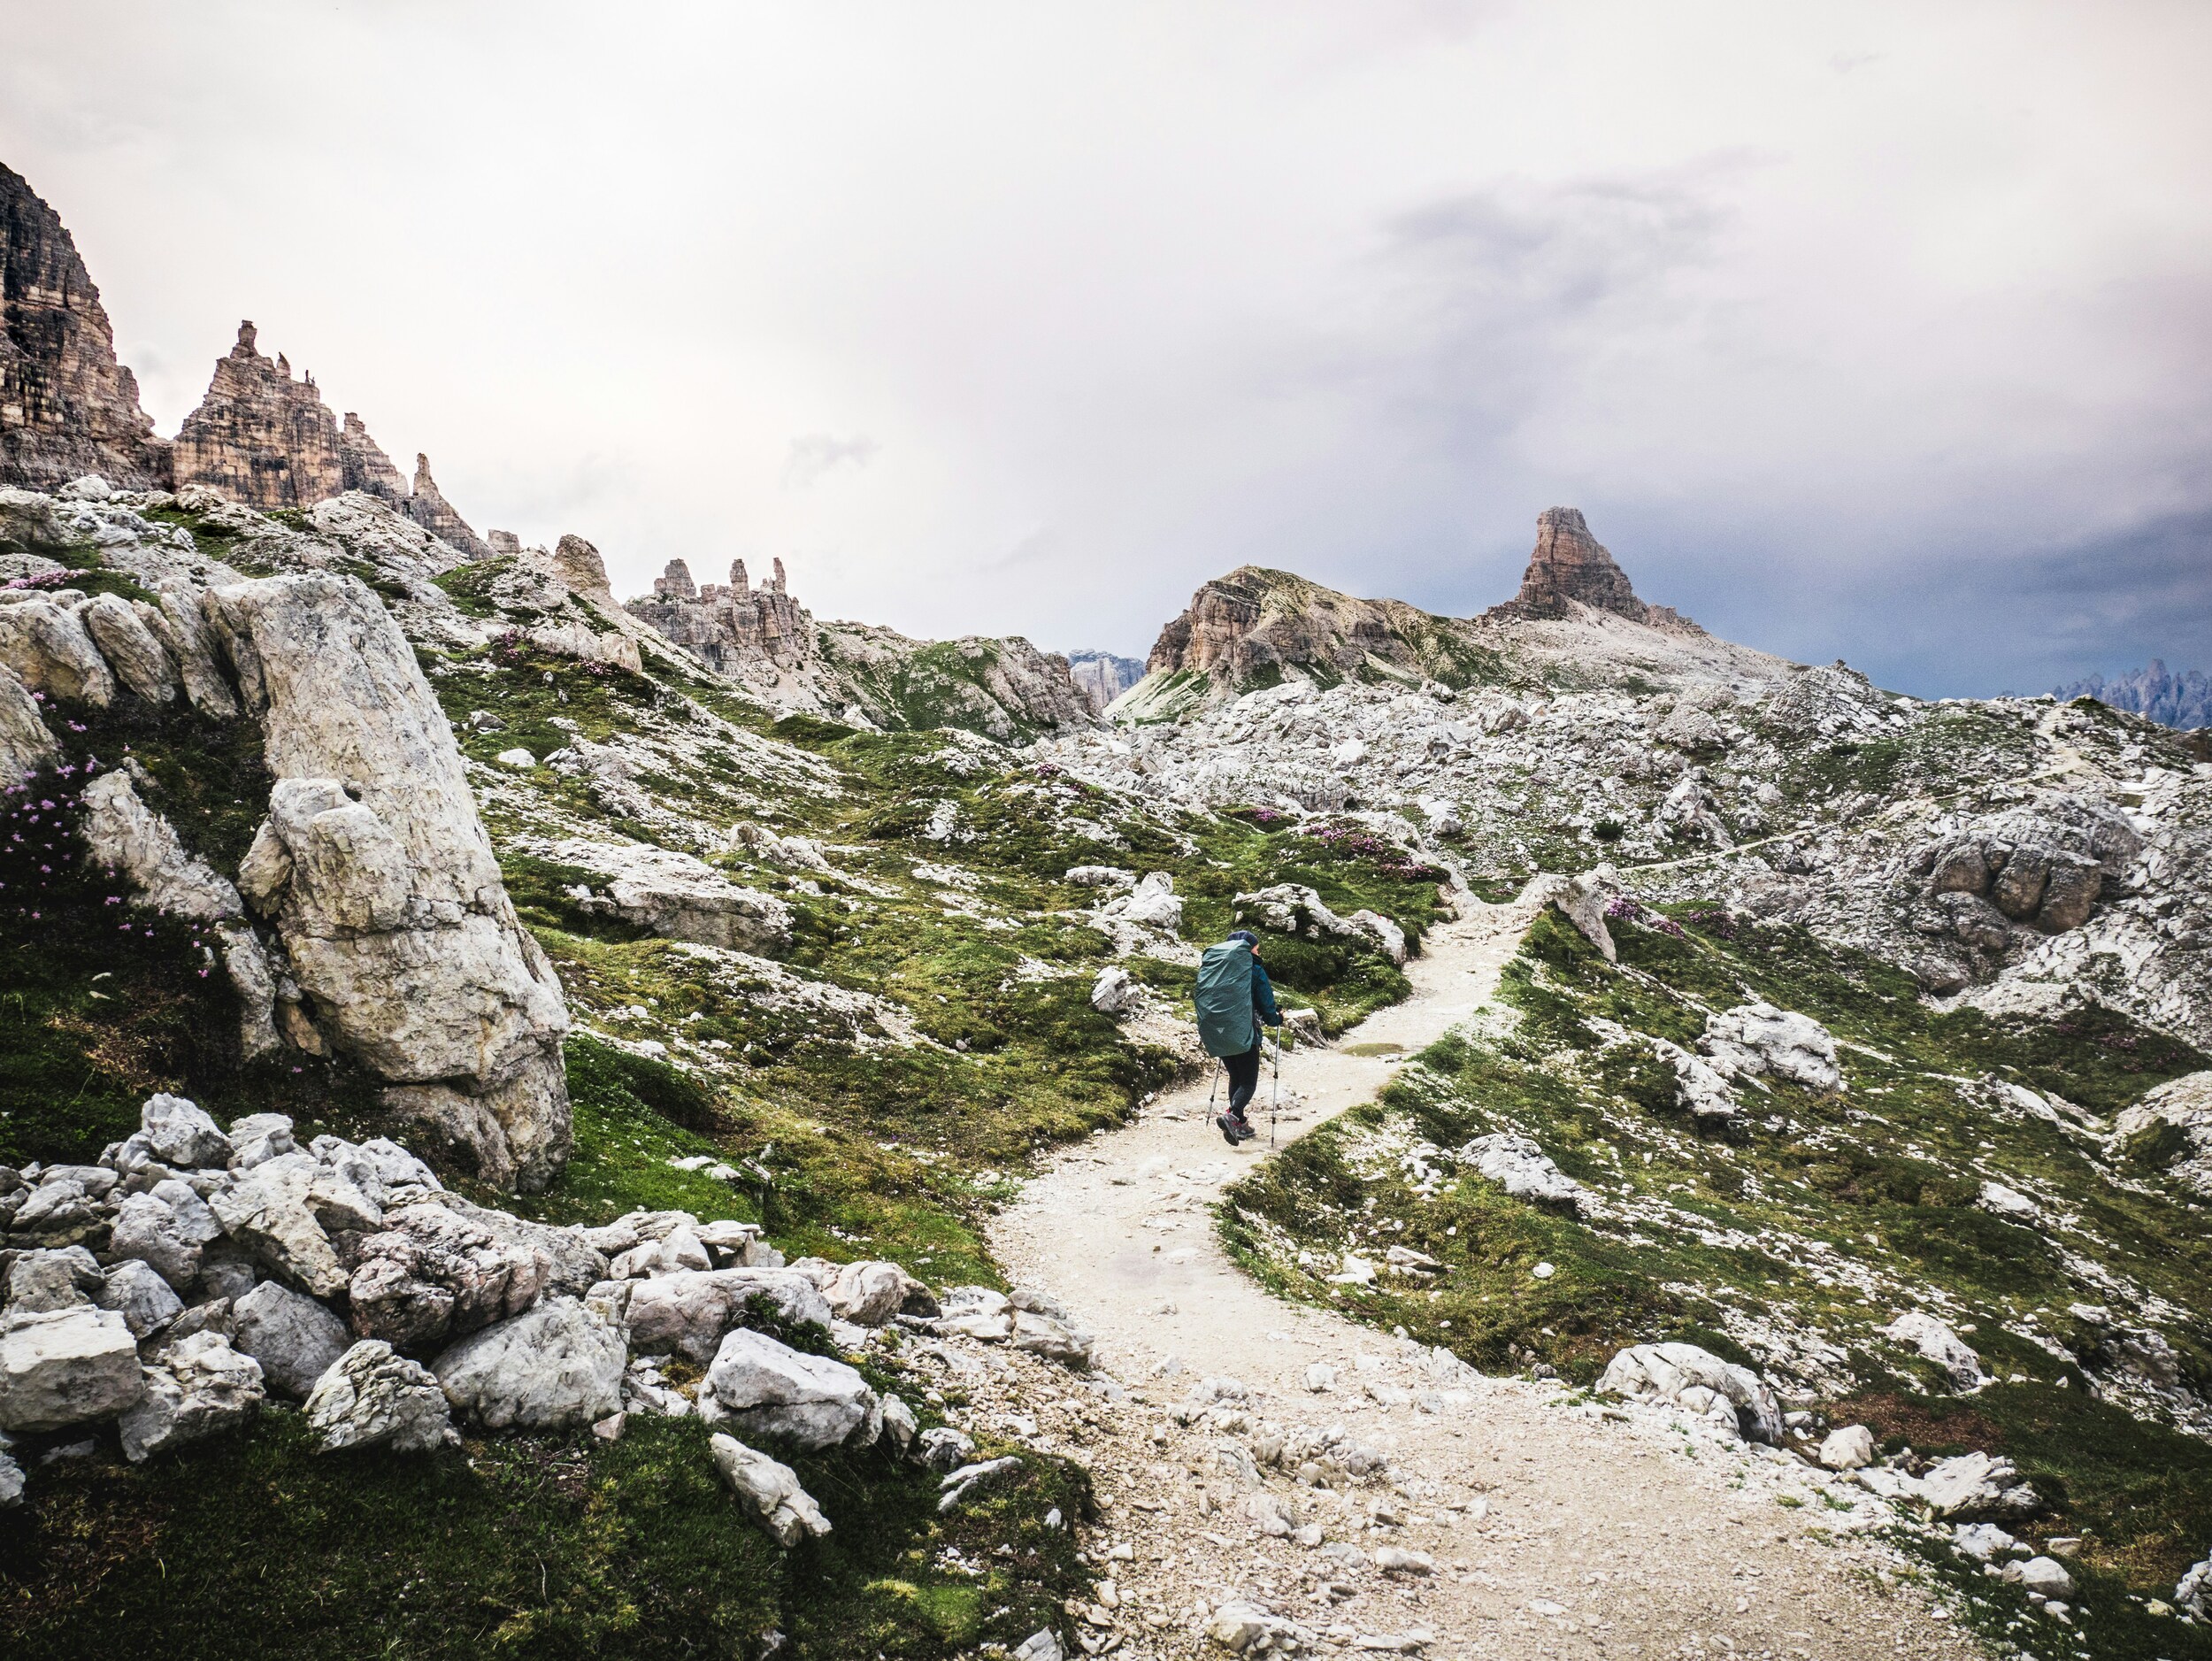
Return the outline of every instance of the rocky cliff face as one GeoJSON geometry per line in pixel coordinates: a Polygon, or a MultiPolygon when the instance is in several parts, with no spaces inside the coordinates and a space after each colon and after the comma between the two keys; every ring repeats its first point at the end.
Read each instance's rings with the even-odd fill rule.
{"type": "Polygon", "coordinates": [[[1094,712],[1103,712],[1121,694],[1135,685],[1146,673],[1143,662],[1097,650],[1085,650],[1066,653],[1072,679],[1094,712]]]}
{"type": "Polygon", "coordinates": [[[803,673],[815,657],[811,619],[790,595],[781,559],[774,560],[772,577],[755,588],[741,558],[731,564],[728,584],[695,585],[684,559],[669,560],[663,576],[655,580],[653,596],[630,601],[626,609],[670,640],[687,648],[718,673],[772,688],[782,682],[785,674],[803,673]]]}
{"type": "Polygon", "coordinates": [[[1485,665],[1470,645],[1465,627],[1398,601],[1357,599],[1286,573],[1246,565],[1201,588],[1186,611],[1165,626],[1147,662],[1148,675],[1215,691],[1276,683],[1287,673],[1330,685],[1347,680],[1435,681],[1462,686],[1480,675],[1485,665]]]}
{"type": "Polygon", "coordinates": [[[1609,551],[1594,538],[1579,509],[1555,506],[1539,515],[1537,542],[1517,598],[1494,610],[1491,615],[1558,619],[1572,617],[1579,605],[1654,627],[1695,629],[1671,608],[1654,606],[1638,599],[1628,579],[1609,551]]]}
{"type": "MultiPolygon", "coordinates": [[[[180,487],[196,484],[210,487],[237,502],[259,508],[308,506],[348,488],[348,459],[339,423],[323,401],[311,374],[295,381],[288,362],[280,355],[273,361],[258,351],[255,325],[242,320],[233,350],[217,363],[208,392],[180,427],[175,448],[175,477],[180,487]]],[[[391,466],[380,450],[357,465],[364,473],[391,466]]]]}
{"type": "Polygon", "coordinates": [[[19,175],[0,165],[0,484],[50,485],[95,473],[122,488],[159,488],[169,481],[169,447],[153,435],[151,419],[141,410],[135,377],[116,359],[110,321],[83,262],[60,219],[19,175]]]}

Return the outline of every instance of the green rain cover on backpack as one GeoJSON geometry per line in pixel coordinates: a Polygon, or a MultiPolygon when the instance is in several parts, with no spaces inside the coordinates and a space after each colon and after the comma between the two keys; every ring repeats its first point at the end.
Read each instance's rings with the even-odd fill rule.
{"type": "Polygon", "coordinates": [[[1220,1057],[1242,1055],[1253,1048],[1256,1041],[1251,986],[1253,961],[1249,947],[1240,940],[1212,946],[1204,952],[1198,972],[1195,994],[1196,1019],[1202,1044],[1208,1054],[1220,1057]]]}

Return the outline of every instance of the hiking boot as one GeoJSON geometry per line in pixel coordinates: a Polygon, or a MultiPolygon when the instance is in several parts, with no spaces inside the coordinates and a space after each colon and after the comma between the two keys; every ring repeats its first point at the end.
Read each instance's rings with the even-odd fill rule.
{"type": "Polygon", "coordinates": [[[1223,1113],[1216,1116],[1215,1122],[1224,1135],[1225,1140],[1233,1148],[1238,1146],[1244,1138],[1239,1132],[1237,1120],[1230,1114],[1223,1113]]]}
{"type": "Polygon", "coordinates": [[[1239,1115],[1229,1115],[1230,1127],[1233,1134],[1233,1141],[1239,1143],[1256,1137],[1256,1130],[1245,1117],[1239,1115]]]}

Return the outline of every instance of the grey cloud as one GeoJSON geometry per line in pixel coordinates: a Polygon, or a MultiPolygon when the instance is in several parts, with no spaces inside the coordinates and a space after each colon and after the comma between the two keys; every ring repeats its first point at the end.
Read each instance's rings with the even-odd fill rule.
{"type": "Polygon", "coordinates": [[[877,441],[864,434],[841,439],[827,434],[810,434],[792,439],[781,479],[786,489],[806,489],[826,474],[843,465],[861,469],[868,465],[881,448],[877,441]]]}

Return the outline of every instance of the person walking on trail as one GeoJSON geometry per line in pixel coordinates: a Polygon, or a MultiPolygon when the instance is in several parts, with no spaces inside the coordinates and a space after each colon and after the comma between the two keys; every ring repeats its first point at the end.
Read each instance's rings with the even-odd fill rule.
{"type": "Polygon", "coordinates": [[[1267,974],[1259,959],[1257,935],[1248,930],[1238,930],[1203,954],[1198,973],[1195,1003],[1201,1040],[1207,1052],[1222,1061],[1230,1084],[1227,1111],[1216,1117],[1215,1122],[1233,1148],[1257,1134],[1246,1116],[1246,1108],[1256,1089],[1262,1057],[1261,1025],[1279,1027],[1282,1021],[1267,974]]]}

